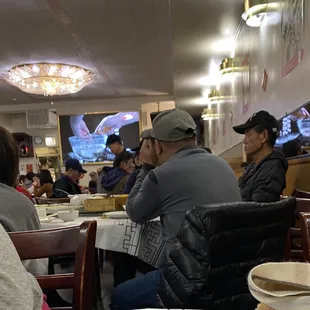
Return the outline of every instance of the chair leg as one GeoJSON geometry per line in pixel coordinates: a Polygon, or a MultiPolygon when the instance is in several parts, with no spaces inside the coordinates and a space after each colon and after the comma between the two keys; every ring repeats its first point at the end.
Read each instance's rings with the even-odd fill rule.
{"type": "Polygon", "coordinates": [[[100,272],[99,261],[98,257],[98,253],[97,248],[95,253],[94,272],[94,282],[95,288],[94,301],[95,309],[102,310],[104,310],[103,301],[101,293],[101,289],[100,272]]]}
{"type": "Polygon", "coordinates": [[[102,249],[98,249],[99,257],[99,262],[100,272],[103,273],[104,261],[104,250],[102,249]]]}

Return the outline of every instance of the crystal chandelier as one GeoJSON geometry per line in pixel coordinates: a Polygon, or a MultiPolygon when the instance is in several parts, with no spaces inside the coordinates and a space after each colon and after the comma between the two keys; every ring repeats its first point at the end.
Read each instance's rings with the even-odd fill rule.
{"type": "Polygon", "coordinates": [[[64,64],[42,63],[37,63],[35,64],[26,64],[13,67],[8,73],[8,77],[7,81],[14,86],[18,87],[21,90],[28,93],[42,95],[46,96],[65,95],[76,93],[79,91],[93,80],[93,75],[87,70],[81,67],[64,64]]]}

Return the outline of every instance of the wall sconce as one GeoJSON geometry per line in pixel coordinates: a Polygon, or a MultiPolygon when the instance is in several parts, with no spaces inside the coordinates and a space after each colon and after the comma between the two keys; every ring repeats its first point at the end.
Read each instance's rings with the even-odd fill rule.
{"type": "Polygon", "coordinates": [[[201,116],[203,120],[211,120],[218,119],[223,115],[219,113],[215,113],[211,110],[213,109],[205,108],[207,109],[204,109],[201,116]]]}
{"type": "Polygon", "coordinates": [[[219,90],[213,89],[208,95],[208,97],[211,102],[216,101],[218,101],[219,100],[221,96],[219,90]]]}
{"type": "Polygon", "coordinates": [[[232,102],[234,101],[236,97],[234,96],[225,96],[221,95],[220,91],[215,89],[214,89],[208,94],[208,98],[211,104],[215,104],[222,103],[232,102]]]}
{"type": "Polygon", "coordinates": [[[279,8],[279,3],[271,3],[267,0],[245,0],[244,3],[244,12],[242,15],[243,20],[245,20],[247,25],[251,27],[260,27],[261,24],[267,12],[273,11],[277,11],[279,8]]]}
{"type": "Polygon", "coordinates": [[[236,66],[235,59],[233,58],[224,58],[219,68],[220,72],[222,75],[235,72],[237,68],[236,66]]]}

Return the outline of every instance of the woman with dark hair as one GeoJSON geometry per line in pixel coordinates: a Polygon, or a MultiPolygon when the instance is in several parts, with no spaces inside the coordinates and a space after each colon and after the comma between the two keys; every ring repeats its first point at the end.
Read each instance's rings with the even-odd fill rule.
{"type": "Polygon", "coordinates": [[[35,197],[40,197],[45,194],[47,196],[45,197],[50,197],[52,195],[53,189],[53,182],[54,184],[50,171],[48,170],[40,170],[42,171],[38,174],[34,176],[34,180],[33,184],[34,188],[34,193],[35,197]]]}
{"type": "MultiPolygon", "coordinates": [[[[19,171],[19,155],[17,143],[12,136],[7,130],[0,126],[0,198],[1,196],[0,205],[0,223],[8,233],[9,232],[37,230],[41,229],[40,221],[33,203],[26,197],[15,190],[16,182],[19,171]]],[[[45,260],[31,260],[29,261],[24,261],[23,264],[29,272],[35,275],[44,275],[47,270],[47,265],[45,260]]]]}

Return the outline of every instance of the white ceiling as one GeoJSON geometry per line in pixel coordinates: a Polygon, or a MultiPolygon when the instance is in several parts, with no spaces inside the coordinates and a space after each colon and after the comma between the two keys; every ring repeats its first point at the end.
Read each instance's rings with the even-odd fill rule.
{"type": "Polygon", "coordinates": [[[0,0],[0,36],[1,40],[0,59],[0,106],[33,105],[37,107],[39,103],[46,101],[44,97],[26,94],[9,85],[3,78],[6,71],[17,64],[39,62],[57,62],[79,65],[88,69],[96,75],[96,81],[77,94],[60,98],[54,98],[54,102],[78,100],[82,101],[99,100],[115,98],[129,99],[143,97],[146,102],[174,97],[178,106],[189,110],[193,113],[199,113],[203,107],[195,103],[195,99],[201,95],[201,86],[198,81],[202,77],[208,74],[208,67],[213,57],[216,62],[227,55],[228,50],[218,51],[211,48],[212,44],[223,37],[228,30],[233,34],[238,26],[242,9],[242,0],[236,0],[64,0],[0,0]]]}

